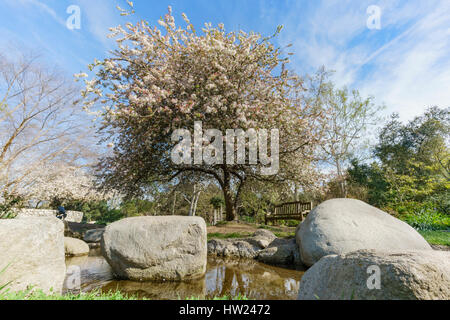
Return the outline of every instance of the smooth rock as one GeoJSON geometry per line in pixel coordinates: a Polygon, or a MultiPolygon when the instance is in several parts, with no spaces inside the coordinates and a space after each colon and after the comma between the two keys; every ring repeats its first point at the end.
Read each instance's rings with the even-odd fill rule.
{"type": "Polygon", "coordinates": [[[305,220],[301,223],[296,234],[302,260],[305,265],[311,266],[325,256],[333,254],[341,254],[364,249],[372,249],[384,251],[427,250],[433,250],[425,239],[415,230],[411,226],[381,210],[367,204],[362,201],[353,199],[332,199],[324,202],[312,210],[305,220]]]}
{"type": "Polygon", "coordinates": [[[245,239],[249,242],[263,249],[267,248],[277,237],[271,231],[263,229],[259,229],[254,233],[252,238],[245,239]]]}
{"type": "Polygon", "coordinates": [[[301,279],[298,299],[303,300],[350,300],[413,300],[417,299],[426,300],[436,299],[445,300],[450,300],[450,252],[430,250],[399,252],[384,252],[372,250],[362,250],[341,255],[331,255],[324,257],[307,271],[301,279]],[[379,273],[379,283],[376,277],[379,273]]]}
{"type": "Polygon", "coordinates": [[[89,253],[89,245],[83,241],[75,238],[65,237],[64,240],[64,244],[65,252],[66,256],[79,256],[88,255],[89,253]]]}
{"type": "Polygon", "coordinates": [[[200,277],[205,274],[207,261],[206,230],[206,225],[203,219],[199,217],[173,216],[147,216],[127,218],[117,221],[107,226],[101,240],[101,246],[102,254],[111,266],[116,276],[120,278],[140,281],[151,280],[186,280],[200,277]]]}

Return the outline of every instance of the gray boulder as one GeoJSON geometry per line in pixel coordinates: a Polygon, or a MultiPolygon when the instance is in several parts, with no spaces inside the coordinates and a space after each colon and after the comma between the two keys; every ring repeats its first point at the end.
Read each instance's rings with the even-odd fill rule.
{"type": "Polygon", "coordinates": [[[274,233],[268,230],[263,229],[259,229],[254,233],[252,238],[246,240],[256,245],[262,249],[266,248],[277,238],[274,234],[274,233]]]}
{"type": "Polygon", "coordinates": [[[64,238],[64,242],[65,254],[68,256],[75,256],[73,257],[87,255],[89,254],[89,248],[88,244],[81,240],[74,238],[66,237],[64,238]]]}
{"type": "Polygon", "coordinates": [[[105,230],[104,228],[100,229],[95,229],[89,230],[85,232],[83,240],[88,243],[99,243],[105,230]]]}
{"type": "Polygon", "coordinates": [[[267,248],[277,237],[269,230],[260,229],[255,232],[252,237],[247,238],[229,239],[213,239],[208,242],[208,254],[215,255],[220,257],[241,258],[247,258],[252,259],[257,257],[259,252],[263,249],[267,248]]]}
{"type": "Polygon", "coordinates": [[[295,239],[275,239],[268,248],[260,251],[256,257],[258,261],[268,264],[272,265],[293,266],[300,266],[302,265],[297,244],[296,243],[295,239]]]}
{"type": "Polygon", "coordinates": [[[261,247],[255,243],[253,243],[247,239],[228,239],[224,240],[220,239],[213,239],[208,241],[207,248],[209,255],[215,255],[220,257],[233,258],[238,258],[236,259],[245,258],[252,259],[256,257],[261,249],[261,247]]]}
{"type": "Polygon", "coordinates": [[[116,276],[120,278],[140,281],[151,280],[183,280],[201,277],[205,274],[207,261],[206,232],[206,225],[203,219],[199,217],[173,216],[147,216],[122,219],[107,226],[101,240],[101,252],[111,266],[116,276]]]}
{"type": "Polygon", "coordinates": [[[409,225],[382,211],[359,200],[351,199],[333,199],[324,202],[312,210],[305,220],[301,223],[296,234],[296,238],[300,250],[301,258],[305,265],[311,266],[325,256],[332,254],[341,254],[364,249],[370,249],[392,251],[419,250],[433,250],[424,238],[409,225]]]}
{"type": "Polygon", "coordinates": [[[54,293],[61,293],[66,272],[64,246],[64,225],[59,219],[51,217],[43,217],[33,218],[30,217],[26,218],[0,220],[0,270],[6,268],[4,272],[0,274],[0,286],[9,282],[12,282],[6,287],[12,291],[18,291],[27,289],[30,286],[41,289],[45,292],[49,293],[52,288],[54,293]]]}
{"type": "Polygon", "coordinates": [[[323,258],[308,270],[301,279],[298,299],[303,300],[335,300],[339,299],[346,300],[350,299],[359,300],[428,300],[435,299],[450,300],[450,252],[429,250],[421,251],[395,252],[384,252],[372,250],[362,250],[342,255],[330,255],[323,258]],[[380,268],[378,281],[376,268],[380,268]]]}

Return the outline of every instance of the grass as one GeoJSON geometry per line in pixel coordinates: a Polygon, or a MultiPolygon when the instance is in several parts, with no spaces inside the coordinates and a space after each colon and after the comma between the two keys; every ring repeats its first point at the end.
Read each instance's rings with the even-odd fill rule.
{"type": "Polygon", "coordinates": [[[277,236],[279,238],[291,238],[295,237],[295,232],[274,232],[275,236],[277,236]]]}
{"type": "Polygon", "coordinates": [[[437,245],[443,245],[450,246],[450,232],[442,231],[437,231],[425,230],[423,231],[418,231],[430,244],[437,245]]]}
{"type": "Polygon", "coordinates": [[[246,232],[234,232],[232,233],[209,233],[208,236],[208,240],[213,239],[225,239],[240,238],[244,238],[252,236],[252,233],[246,232]]]}
{"type": "Polygon", "coordinates": [[[34,290],[31,289],[22,291],[15,292],[11,292],[7,290],[0,292],[0,300],[142,300],[135,296],[129,295],[124,294],[119,291],[112,291],[105,293],[97,290],[85,293],[80,293],[74,294],[70,293],[63,295],[55,293],[46,293],[41,290],[34,290]]]}
{"type": "MultiPolygon", "coordinates": [[[[105,293],[98,290],[85,293],[71,294],[59,295],[61,294],[47,294],[40,290],[26,290],[18,292],[0,292],[0,300],[35,300],[39,301],[50,300],[66,301],[83,300],[123,300],[149,300],[145,298],[140,298],[136,296],[124,294],[119,291],[112,291],[105,293]]],[[[221,296],[208,299],[201,297],[188,297],[183,300],[249,300],[245,295],[238,294],[237,296],[221,296]]]]}

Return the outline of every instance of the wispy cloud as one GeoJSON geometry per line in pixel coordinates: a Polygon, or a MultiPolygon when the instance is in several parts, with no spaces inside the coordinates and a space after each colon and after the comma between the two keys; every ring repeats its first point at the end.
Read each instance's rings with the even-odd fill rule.
{"type": "Polygon", "coordinates": [[[423,112],[424,108],[434,105],[445,107],[450,105],[450,16],[450,2],[443,0],[425,1],[376,1],[382,10],[381,23],[381,30],[369,30],[366,25],[368,16],[366,10],[369,5],[376,4],[371,1],[320,1],[311,6],[303,2],[290,2],[290,11],[284,17],[286,29],[281,42],[293,42],[295,55],[293,62],[301,72],[310,72],[322,65],[336,71],[334,79],[339,86],[345,85],[359,89],[366,95],[373,95],[378,103],[386,103],[388,112],[398,112],[403,119],[409,119],[418,114],[423,112]]]}
{"type": "Polygon", "coordinates": [[[31,8],[30,9],[36,8],[41,11],[46,13],[52,17],[56,22],[64,26],[65,26],[65,21],[56,13],[54,9],[53,9],[45,3],[41,1],[37,0],[3,0],[9,5],[17,7],[18,6],[31,8]]]}
{"type": "Polygon", "coordinates": [[[120,15],[118,10],[116,10],[116,4],[124,8],[123,1],[99,0],[91,1],[93,0],[77,0],[78,4],[80,5],[82,14],[88,29],[97,40],[109,50],[113,45],[113,41],[107,37],[110,32],[109,29],[118,25],[124,21],[120,19],[120,15]]]}

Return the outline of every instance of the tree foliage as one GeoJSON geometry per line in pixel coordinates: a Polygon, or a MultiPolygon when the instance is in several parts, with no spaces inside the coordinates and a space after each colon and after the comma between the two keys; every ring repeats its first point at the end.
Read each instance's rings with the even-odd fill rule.
{"type": "Polygon", "coordinates": [[[434,107],[429,109],[423,114],[404,124],[399,121],[398,116],[394,114],[391,119],[380,131],[378,144],[375,146],[374,153],[378,161],[371,164],[362,164],[355,161],[349,171],[349,179],[351,184],[358,185],[367,189],[369,202],[380,207],[389,207],[400,213],[409,213],[422,210],[429,206],[442,213],[450,214],[450,177],[449,173],[450,157],[449,145],[450,137],[450,109],[441,109],[434,107]]]}

